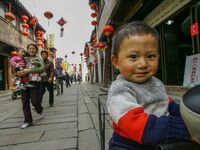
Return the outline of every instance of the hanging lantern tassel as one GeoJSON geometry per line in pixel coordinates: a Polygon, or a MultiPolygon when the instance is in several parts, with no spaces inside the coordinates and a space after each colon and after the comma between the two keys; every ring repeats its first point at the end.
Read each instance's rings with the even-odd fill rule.
{"type": "Polygon", "coordinates": [[[63,37],[64,32],[64,28],[62,26],[60,33],[60,37],[63,37]]]}

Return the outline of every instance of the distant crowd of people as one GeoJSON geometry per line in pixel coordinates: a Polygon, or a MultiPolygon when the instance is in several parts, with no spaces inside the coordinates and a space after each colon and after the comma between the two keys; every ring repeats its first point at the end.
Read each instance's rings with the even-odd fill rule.
{"type": "Polygon", "coordinates": [[[42,104],[43,96],[47,88],[49,95],[49,106],[52,107],[54,103],[54,89],[56,89],[56,95],[63,94],[63,85],[65,82],[66,88],[71,87],[72,82],[80,84],[82,80],[82,76],[79,74],[76,75],[74,74],[69,75],[68,72],[63,72],[61,63],[57,62],[55,68],[53,63],[48,58],[48,50],[42,50],[38,56],[39,51],[37,45],[33,44],[29,44],[27,47],[27,51],[20,47],[17,51],[17,55],[12,57],[10,61],[11,65],[12,65],[14,74],[20,79],[20,87],[21,93],[22,105],[24,116],[24,123],[19,127],[22,129],[26,128],[32,125],[33,120],[31,112],[30,101],[35,109],[35,110],[39,115],[39,119],[43,118],[43,109],[42,104]]]}

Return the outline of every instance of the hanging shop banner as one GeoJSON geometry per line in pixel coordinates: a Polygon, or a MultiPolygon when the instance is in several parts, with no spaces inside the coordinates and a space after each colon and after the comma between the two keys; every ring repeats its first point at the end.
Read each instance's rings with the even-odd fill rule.
{"type": "Polygon", "coordinates": [[[63,71],[67,71],[68,69],[68,62],[66,61],[62,61],[62,65],[63,71]]]}
{"type": "Polygon", "coordinates": [[[54,47],[55,43],[54,45],[55,41],[54,43],[55,39],[55,35],[53,34],[48,34],[46,35],[47,43],[47,47],[50,48],[54,48],[54,47]]]}
{"type": "Polygon", "coordinates": [[[184,79],[183,86],[188,86],[192,87],[196,85],[199,85],[200,83],[200,54],[196,54],[196,55],[187,56],[186,59],[185,71],[184,75],[184,79]]]}

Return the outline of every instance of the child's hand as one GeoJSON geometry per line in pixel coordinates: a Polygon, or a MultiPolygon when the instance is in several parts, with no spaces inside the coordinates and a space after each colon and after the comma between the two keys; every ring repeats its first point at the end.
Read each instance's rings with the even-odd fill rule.
{"type": "Polygon", "coordinates": [[[23,72],[25,76],[27,74],[31,71],[28,69],[24,69],[23,72]]]}
{"type": "Polygon", "coordinates": [[[197,136],[192,136],[191,139],[193,141],[199,144],[200,144],[200,138],[196,137],[197,136]]]}
{"type": "Polygon", "coordinates": [[[19,64],[17,64],[13,67],[18,68],[20,67],[19,64]]]}

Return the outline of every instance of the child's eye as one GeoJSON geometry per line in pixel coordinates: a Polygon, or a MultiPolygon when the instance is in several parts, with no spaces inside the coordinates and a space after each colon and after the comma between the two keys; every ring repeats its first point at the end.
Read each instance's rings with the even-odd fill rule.
{"type": "Polygon", "coordinates": [[[130,58],[133,60],[137,60],[138,56],[133,54],[129,56],[131,57],[130,58]]]}
{"type": "Polygon", "coordinates": [[[155,54],[150,54],[146,57],[150,59],[154,59],[158,56],[155,54]]]}

